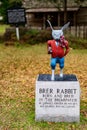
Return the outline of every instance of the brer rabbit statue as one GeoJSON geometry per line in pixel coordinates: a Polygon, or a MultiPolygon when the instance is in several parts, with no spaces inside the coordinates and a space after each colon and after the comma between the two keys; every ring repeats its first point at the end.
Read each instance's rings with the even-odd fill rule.
{"type": "Polygon", "coordinates": [[[65,40],[63,33],[64,30],[67,29],[70,23],[71,22],[69,22],[63,26],[60,30],[54,30],[49,20],[46,21],[49,23],[49,24],[52,31],[52,34],[53,40],[48,40],[47,45],[48,43],[48,54],[51,54],[51,63],[50,63],[52,71],[51,79],[52,81],[55,80],[55,72],[54,74],[56,65],[58,62],[60,69],[60,75],[59,73],[60,77],[63,77],[63,73],[64,63],[64,57],[66,56],[70,49],[69,48],[68,42],[69,41],[65,40]]]}

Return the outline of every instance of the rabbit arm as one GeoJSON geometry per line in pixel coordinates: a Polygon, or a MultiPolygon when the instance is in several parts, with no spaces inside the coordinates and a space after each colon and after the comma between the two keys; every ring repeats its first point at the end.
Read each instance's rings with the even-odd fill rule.
{"type": "Polygon", "coordinates": [[[48,54],[51,54],[52,52],[51,43],[50,39],[47,43],[47,46],[48,54]]]}

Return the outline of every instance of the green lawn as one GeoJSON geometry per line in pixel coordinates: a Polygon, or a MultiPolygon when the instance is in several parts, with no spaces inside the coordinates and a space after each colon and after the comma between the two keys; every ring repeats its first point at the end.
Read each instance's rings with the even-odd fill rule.
{"type": "MultiPolygon", "coordinates": [[[[81,112],[80,119],[80,123],[62,123],[42,122],[35,122],[35,83],[37,76],[40,73],[45,74],[51,74],[51,71],[49,63],[50,61],[50,57],[47,53],[47,49],[46,45],[41,45],[27,46],[17,46],[19,47],[8,46],[8,47],[1,44],[0,47],[0,130],[51,130],[86,130],[87,128],[87,73],[87,50],[73,50],[73,48],[67,56],[66,56],[64,73],[69,74],[76,74],[79,80],[81,89],[81,109],[80,114],[81,112]]],[[[54,73],[59,73],[59,69],[57,65],[56,72],[54,73]]]]}
{"type": "Polygon", "coordinates": [[[6,28],[10,26],[8,25],[1,24],[0,27],[0,35],[3,35],[5,31],[6,28]]]}

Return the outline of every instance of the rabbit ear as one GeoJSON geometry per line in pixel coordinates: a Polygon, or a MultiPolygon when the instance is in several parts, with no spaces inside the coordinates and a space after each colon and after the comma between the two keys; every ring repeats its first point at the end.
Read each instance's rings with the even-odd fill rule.
{"type": "Polygon", "coordinates": [[[47,21],[49,24],[52,31],[53,29],[53,28],[50,21],[48,20],[47,21]]]}
{"type": "Polygon", "coordinates": [[[70,24],[70,22],[68,22],[68,23],[64,25],[61,29],[62,31],[66,29],[66,27],[67,29],[70,24]]]}

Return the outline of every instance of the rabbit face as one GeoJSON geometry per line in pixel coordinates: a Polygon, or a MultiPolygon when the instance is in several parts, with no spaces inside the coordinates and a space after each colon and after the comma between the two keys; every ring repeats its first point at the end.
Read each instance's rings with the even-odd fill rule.
{"type": "Polygon", "coordinates": [[[68,28],[68,27],[70,23],[71,22],[66,23],[60,30],[54,30],[49,20],[46,21],[49,23],[49,24],[52,31],[52,36],[54,40],[59,40],[62,35],[63,37],[63,31],[68,28]]]}
{"type": "Polygon", "coordinates": [[[52,30],[52,36],[54,40],[59,40],[62,35],[63,35],[63,31],[61,30],[52,30]]]}

